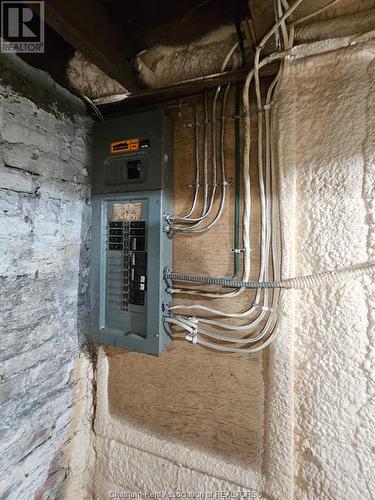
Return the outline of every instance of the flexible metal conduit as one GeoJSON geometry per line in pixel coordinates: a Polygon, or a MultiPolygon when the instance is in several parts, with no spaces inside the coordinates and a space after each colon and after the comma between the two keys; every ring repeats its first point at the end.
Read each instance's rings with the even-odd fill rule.
{"type": "MultiPolygon", "coordinates": [[[[244,253],[244,262],[241,280],[235,276],[231,279],[180,274],[165,270],[165,280],[180,281],[233,288],[232,292],[198,290],[194,288],[172,288],[172,282],[169,289],[170,293],[178,293],[198,295],[214,298],[235,297],[245,289],[255,289],[256,293],[251,305],[245,311],[231,313],[199,304],[164,306],[171,316],[165,318],[165,322],[173,324],[184,330],[186,340],[222,352],[252,353],[260,351],[269,345],[277,335],[279,316],[279,301],[284,289],[299,289],[325,286],[364,275],[373,275],[375,271],[375,263],[371,262],[332,271],[321,272],[317,274],[282,280],[280,274],[281,250],[277,172],[275,161],[274,141],[275,125],[274,116],[272,112],[274,96],[283,66],[283,60],[290,52],[293,45],[293,24],[286,24],[286,20],[303,0],[296,0],[291,7],[286,0],[277,0],[276,11],[276,22],[272,29],[265,35],[256,48],[254,67],[248,74],[243,88],[244,126],[244,166],[243,170],[244,202],[242,234],[244,253]],[[250,281],[250,218],[251,214],[250,165],[251,134],[250,119],[250,82],[254,79],[258,116],[258,166],[261,209],[260,268],[257,281],[250,281]],[[259,71],[263,66],[280,59],[279,71],[268,89],[265,102],[261,92],[259,71]],[[212,315],[238,319],[247,318],[251,320],[243,324],[235,324],[202,317],[182,315],[175,312],[181,309],[194,312],[201,311],[212,315]],[[275,37],[278,51],[263,59],[259,57],[271,35],[275,37]]],[[[222,129],[221,143],[223,143],[224,130],[222,129]]]]}
{"type": "Polygon", "coordinates": [[[299,289],[312,288],[346,280],[357,278],[363,275],[373,275],[375,272],[375,262],[364,263],[336,270],[322,272],[314,274],[277,281],[254,281],[244,282],[240,280],[189,275],[176,273],[167,269],[164,274],[165,279],[173,281],[180,281],[225,287],[236,288],[256,289],[260,288],[265,289],[283,288],[292,289],[299,289]]]}

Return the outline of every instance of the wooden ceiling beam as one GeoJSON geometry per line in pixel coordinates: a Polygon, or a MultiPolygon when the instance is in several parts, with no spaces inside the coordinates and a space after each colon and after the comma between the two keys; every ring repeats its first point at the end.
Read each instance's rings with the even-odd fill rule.
{"type": "MultiPolygon", "coordinates": [[[[134,52],[123,31],[117,26],[116,21],[97,0],[52,0],[46,0],[45,5],[45,22],[64,38],[68,43],[87,57],[90,61],[98,66],[102,71],[125,87],[129,91],[135,90],[140,87],[135,70],[129,61],[134,52]]],[[[31,8],[36,4],[25,2],[31,8]]]]}
{"type": "MultiPolygon", "coordinates": [[[[229,83],[233,85],[244,80],[249,70],[248,68],[210,75],[180,82],[173,85],[156,89],[149,89],[129,94],[127,97],[120,101],[104,104],[97,104],[102,114],[106,117],[125,114],[135,110],[140,110],[147,109],[151,107],[164,106],[175,102],[180,99],[201,93],[206,89],[214,88],[218,86],[223,86],[229,83]]],[[[261,69],[261,77],[265,78],[276,75],[277,70],[277,63],[261,69]]]]}

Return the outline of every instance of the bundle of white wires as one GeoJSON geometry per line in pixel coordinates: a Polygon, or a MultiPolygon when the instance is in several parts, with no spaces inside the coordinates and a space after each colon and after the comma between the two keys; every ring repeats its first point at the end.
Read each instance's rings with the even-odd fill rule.
{"type": "MultiPolygon", "coordinates": [[[[192,205],[187,214],[180,216],[166,215],[165,217],[169,227],[169,233],[203,233],[214,227],[221,217],[225,207],[228,183],[226,177],[224,150],[225,124],[225,117],[227,97],[230,85],[229,83],[224,90],[222,105],[221,129],[220,148],[221,178],[221,198],[218,210],[212,220],[208,223],[205,222],[211,214],[213,209],[218,186],[217,163],[217,102],[221,91],[221,87],[217,88],[212,102],[211,119],[209,121],[208,102],[207,91],[205,95],[204,151],[203,184],[203,197],[201,211],[199,215],[194,217],[194,213],[197,207],[197,203],[200,189],[200,169],[199,146],[199,118],[196,108],[193,107],[195,124],[195,158],[196,166],[195,191],[192,205]],[[212,167],[211,184],[209,183],[208,174],[208,144],[209,128],[211,128],[212,151],[211,158],[212,167]]],[[[229,51],[224,60],[221,70],[225,71],[234,53],[237,50],[238,42],[229,51]]]]}
{"type": "MultiPolygon", "coordinates": [[[[243,175],[244,201],[242,224],[242,233],[244,253],[241,283],[249,282],[251,269],[250,252],[250,223],[252,206],[250,176],[250,156],[251,138],[249,89],[254,79],[258,117],[257,123],[258,129],[258,171],[261,213],[260,266],[258,282],[281,282],[280,269],[281,262],[280,229],[277,184],[277,171],[275,166],[273,146],[274,121],[272,104],[273,96],[283,68],[283,60],[290,52],[293,42],[293,25],[285,22],[303,0],[296,0],[291,7],[286,0],[277,0],[276,24],[263,38],[256,49],[253,69],[248,73],[243,89],[244,135],[243,175]],[[260,70],[263,66],[279,60],[279,69],[264,98],[261,93],[260,78],[260,70]],[[261,53],[269,39],[275,35],[278,50],[261,60],[261,53]]],[[[169,315],[165,321],[184,330],[186,340],[218,351],[229,352],[253,353],[262,350],[272,342],[278,330],[278,314],[280,295],[283,291],[283,287],[260,287],[256,289],[254,302],[246,310],[236,313],[231,313],[209,307],[198,303],[186,306],[178,305],[168,307],[169,315]],[[196,316],[199,312],[224,319],[220,320],[196,316]],[[243,320],[241,324],[233,324],[232,319],[243,320]],[[194,311],[194,315],[186,315],[182,312],[194,311]]],[[[222,186],[221,191],[221,200],[216,214],[210,223],[202,224],[213,210],[217,184],[216,151],[216,116],[217,100],[221,90],[219,86],[213,99],[211,124],[212,128],[212,183],[210,197],[208,182],[208,113],[207,94],[205,100],[205,125],[203,195],[201,211],[199,217],[192,217],[197,207],[200,188],[200,170],[198,148],[198,133],[196,129],[196,174],[195,191],[191,209],[183,216],[167,216],[171,232],[194,233],[206,231],[212,228],[220,218],[225,207],[227,184],[224,159],[224,135],[225,120],[221,119],[221,136],[220,153],[222,186]]],[[[228,292],[215,292],[189,288],[171,288],[170,293],[219,298],[235,297],[245,290],[243,286],[228,292]]],[[[238,46],[236,43],[225,57],[222,69],[224,71],[238,46]]],[[[225,116],[225,106],[229,85],[224,93],[221,115],[225,116]]],[[[198,116],[195,110],[195,121],[198,128],[198,116]]]]}

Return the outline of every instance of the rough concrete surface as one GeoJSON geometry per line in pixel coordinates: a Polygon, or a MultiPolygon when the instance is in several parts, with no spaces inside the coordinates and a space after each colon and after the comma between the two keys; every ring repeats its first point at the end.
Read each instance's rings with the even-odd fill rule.
{"type": "Polygon", "coordinates": [[[79,351],[87,320],[87,247],[90,219],[88,172],[91,147],[91,120],[84,116],[84,109],[80,102],[58,87],[43,73],[30,68],[15,57],[2,55],[0,61],[0,255],[0,311],[1,333],[0,358],[0,389],[1,411],[0,434],[0,497],[12,499],[27,498],[57,498],[66,475],[62,450],[68,436],[75,382],[72,373],[75,358],[79,351]],[[37,104],[33,102],[33,87],[37,104]]]}

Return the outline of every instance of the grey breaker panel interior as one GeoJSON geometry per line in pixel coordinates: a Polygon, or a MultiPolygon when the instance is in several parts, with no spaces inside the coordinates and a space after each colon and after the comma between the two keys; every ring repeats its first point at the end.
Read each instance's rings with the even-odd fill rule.
{"type": "Polygon", "coordinates": [[[163,230],[163,214],[171,211],[172,189],[171,126],[163,111],[159,110],[109,120],[96,124],[94,135],[93,202],[93,229],[91,279],[90,283],[92,312],[90,336],[92,340],[105,344],[157,355],[167,346],[170,340],[169,333],[163,322],[163,303],[169,300],[163,279],[163,268],[171,266],[171,241],[163,230]]]}

